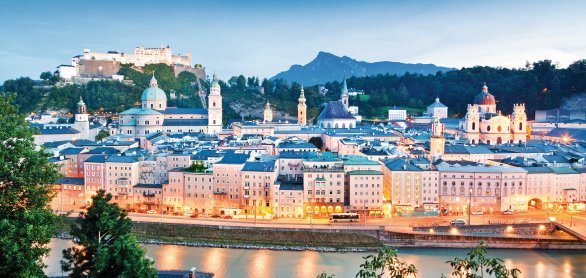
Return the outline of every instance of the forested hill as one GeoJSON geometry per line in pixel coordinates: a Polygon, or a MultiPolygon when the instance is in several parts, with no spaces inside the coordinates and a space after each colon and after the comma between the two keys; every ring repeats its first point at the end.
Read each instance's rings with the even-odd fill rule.
{"type": "MultiPolygon", "coordinates": [[[[487,83],[490,92],[496,96],[498,109],[510,114],[514,103],[526,103],[528,117],[533,118],[535,109],[548,109],[558,107],[564,99],[586,91],[586,60],[577,61],[566,68],[557,68],[550,60],[543,60],[518,69],[483,67],[466,68],[432,75],[406,74],[400,76],[391,74],[362,77],[349,77],[348,87],[364,90],[365,95],[351,98],[351,105],[358,105],[361,114],[367,118],[386,118],[387,108],[394,106],[407,106],[413,111],[421,111],[438,96],[444,104],[449,105],[451,116],[464,116],[467,106],[481,90],[483,82],[487,83]]],[[[127,68],[122,68],[121,73],[135,81],[135,85],[128,85],[118,82],[106,81],[90,82],[85,86],[73,85],[44,89],[35,86],[30,78],[21,78],[4,82],[2,92],[17,92],[17,100],[22,112],[41,111],[48,109],[62,109],[72,111],[81,94],[92,112],[102,107],[106,111],[121,112],[140,100],[140,94],[147,85],[154,69],[161,88],[169,94],[172,89],[183,98],[168,101],[170,105],[185,107],[200,107],[199,99],[196,95],[197,89],[193,84],[195,76],[189,73],[182,73],[176,79],[170,68],[165,65],[150,65],[144,67],[143,73],[127,68]]],[[[261,118],[262,106],[268,99],[279,111],[295,115],[300,85],[294,82],[290,84],[284,80],[260,80],[255,77],[239,76],[231,77],[228,81],[221,81],[225,120],[233,118],[261,118]],[[265,94],[261,94],[260,86],[264,87],[265,94]]],[[[321,106],[325,101],[339,99],[341,86],[339,81],[324,84],[328,91],[324,96],[318,93],[315,86],[305,88],[309,118],[316,117],[321,110],[321,106]]],[[[577,106],[586,108],[585,104],[577,106]]]]}
{"type": "Polygon", "coordinates": [[[455,69],[451,68],[442,67],[431,64],[414,64],[384,61],[378,62],[371,62],[358,61],[346,56],[340,57],[330,53],[324,52],[319,52],[315,59],[305,65],[295,65],[271,78],[271,80],[284,79],[306,85],[316,85],[336,80],[340,80],[346,77],[354,76],[358,77],[365,76],[371,76],[379,74],[391,74],[402,75],[406,73],[411,73],[427,75],[428,74],[434,74],[439,71],[446,72],[455,69]]]}

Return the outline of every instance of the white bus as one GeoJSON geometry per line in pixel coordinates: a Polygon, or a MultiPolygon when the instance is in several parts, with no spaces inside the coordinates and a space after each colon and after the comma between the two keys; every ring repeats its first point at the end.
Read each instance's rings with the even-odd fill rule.
{"type": "Polygon", "coordinates": [[[358,222],[360,217],[359,216],[357,213],[335,213],[330,215],[330,222],[358,222]]]}

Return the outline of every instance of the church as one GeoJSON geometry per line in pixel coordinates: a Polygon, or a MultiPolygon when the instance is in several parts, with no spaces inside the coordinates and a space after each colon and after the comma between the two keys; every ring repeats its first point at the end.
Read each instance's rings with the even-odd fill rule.
{"type": "MultiPolygon", "coordinates": [[[[324,105],[325,107],[318,117],[317,122],[319,127],[326,128],[356,128],[358,120],[355,116],[358,116],[353,114],[349,111],[349,97],[348,90],[345,78],[342,86],[341,99],[337,101],[330,101],[324,105]]],[[[357,110],[357,107],[354,109],[357,110]]]]}
{"type": "Polygon", "coordinates": [[[208,109],[200,108],[189,108],[167,107],[167,97],[165,92],[159,88],[154,75],[150,81],[149,87],[144,90],[141,97],[141,106],[129,109],[120,113],[119,124],[119,133],[136,137],[144,137],[151,133],[160,132],[172,133],[179,132],[200,132],[213,135],[221,132],[222,128],[222,99],[220,86],[217,78],[214,74],[213,80],[208,97],[208,109]]]}
{"type": "Polygon", "coordinates": [[[495,97],[488,91],[488,88],[485,83],[481,92],[475,96],[474,103],[468,105],[467,112],[464,118],[459,121],[459,134],[465,138],[472,144],[484,144],[491,145],[507,143],[522,143],[526,142],[526,136],[527,116],[525,112],[525,104],[514,104],[512,115],[506,116],[497,110],[495,97]]]}

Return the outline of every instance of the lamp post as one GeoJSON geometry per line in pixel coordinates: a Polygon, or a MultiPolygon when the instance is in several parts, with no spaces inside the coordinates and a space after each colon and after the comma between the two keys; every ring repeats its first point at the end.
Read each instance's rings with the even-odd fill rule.
{"type": "Polygon", "coordinates": [[[255,226],[257,222],[256,211],[257,207],[256,209],[256,200],[253,200],[254,214],[254,220],[255,226]]]}
{"type": "Polygon", "coordinates": [[[161,197],[160,208],[161,212],[160,217],[160,221],[163,222],[163,211],[164,195],[164,188],[160,188],[162,189],[161,192],[161,197]]]}
{"type": "Polygon", "coordinates": [[[364,220],[363,224],[365,227],[366,223],[366,201],[368,200],[364,199],[363,202],[363,212],[364,220]]]}
{"type": "Polygon", "coordinates": [[[311,201],[312,199],[313,198],[309,197],[308,198],[310,209],[310,213],[309,217],[310,223],[310,227],[312,224],[312,219],[313,209],[311,201]]]}

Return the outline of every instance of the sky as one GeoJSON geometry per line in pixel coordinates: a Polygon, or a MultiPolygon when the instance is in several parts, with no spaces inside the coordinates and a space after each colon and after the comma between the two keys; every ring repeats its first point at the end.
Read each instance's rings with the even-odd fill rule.
{"type": "Polygon", "coordinates": [[[577,60],[586,58],[586,1],[467,1],[463,0],[425,1],[278,1],[89,1],[43,1],[5,0],[0,3],[0,81],[26,75],[38,80],[41,71],[55,71],[57,65],[70,63],[70,58],[88,48],[95,52],[114,50],[131,53],[136,46],[155,47],[170,45],[175,54],[188,52],[192,53],[192,62],[204,65],[209,74],[215,72],[222,79],[241,74],[248,76],[269,77],[288,69],[292,64],[308,64],[321,50],[367,62],[390,61],[413,63],[432,63],[437,65],[458,68],[479,65],[510,67],[523,67],[527,61],[551,60],[564,67],[577,60]]]}

